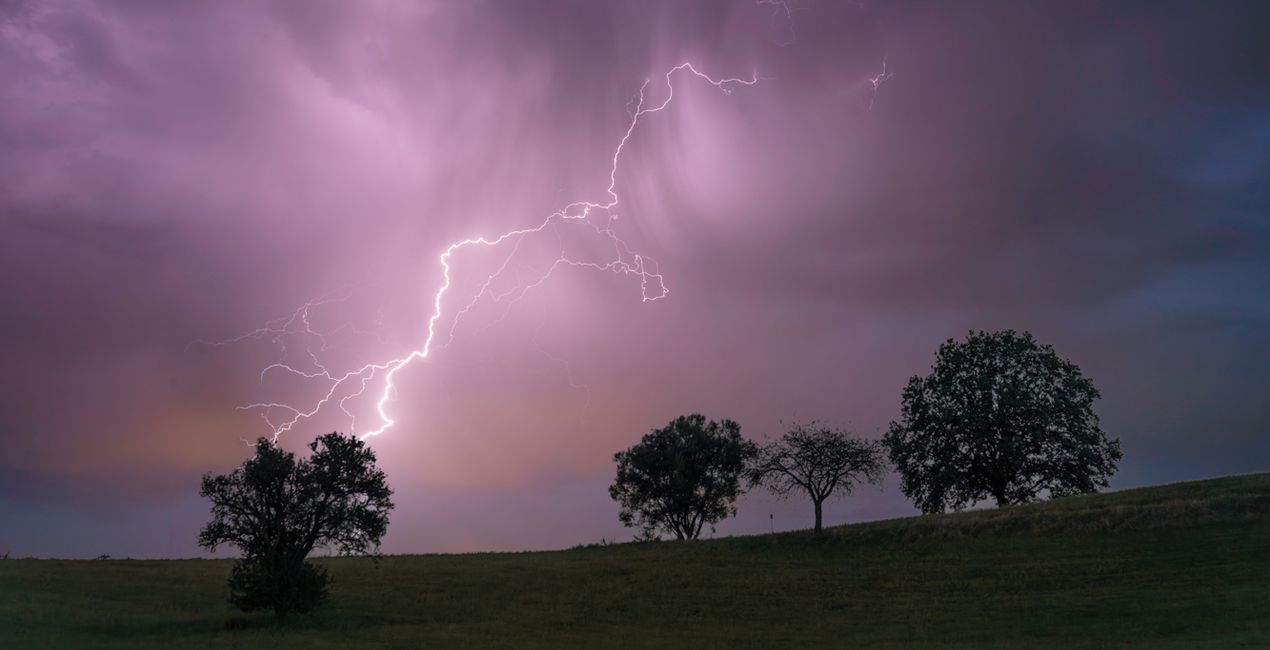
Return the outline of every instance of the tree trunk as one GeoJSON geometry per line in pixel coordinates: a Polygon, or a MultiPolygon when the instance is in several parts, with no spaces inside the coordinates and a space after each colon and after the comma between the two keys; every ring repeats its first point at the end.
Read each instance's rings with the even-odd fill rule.
{"type": "Polygon", "coordinates": [[[998,508],[1010,504],[1007,496],[1007,487],[1009,483],[1008,479],[998,475],[993,477],[990,483],[990,492],[996,501],[998,508]]]}
{"type": "Polygon", "coordinates": [[[1009,503],[1004,486],[999,487],[994,487],[992,490],[992,494],[996,501],[997,507],[1001,507],[1009,504],[1009,503]]]}
{"type": "Polygon", "coordinates": [[[819,535],[822,531],[822,500],[814,500],[815,520],[814,532],[819,535]]]}

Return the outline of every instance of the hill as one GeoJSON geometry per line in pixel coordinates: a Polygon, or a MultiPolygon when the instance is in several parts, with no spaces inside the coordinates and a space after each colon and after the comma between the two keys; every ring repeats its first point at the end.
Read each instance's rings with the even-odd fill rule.
{"type": "Polygon", "coordinates": [[[835,646],[840,647],[1077,647],[1270,647],[1270,473],[1121,491],[994,510],[898,519],[837,527],[818,538],[806,532],[701,541],[599,546],[552,552],[384,557],[377,566],[365,558],[324,559],[336,581],[328,608],[275,625],[268,616],[245,616],[225,603],[228,560],[130,561],[0,560],[0,647],[341,647],[385,644],[402,646],[629,647],[835,646]]]}

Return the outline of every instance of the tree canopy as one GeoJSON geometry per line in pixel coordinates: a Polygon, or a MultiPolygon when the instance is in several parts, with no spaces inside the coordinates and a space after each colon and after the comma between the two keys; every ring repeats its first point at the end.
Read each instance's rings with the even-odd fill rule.
{"type": "Polygon", "coordinates": [[[844,496],[849,493],[856,482],[879,483],[885,471],[882,448],[879,442],[866,440],[852,436],[849,432],[812,422],[807,424],[795,424],[780,438],[769,443],[761,448],[749,471],[749,479],[752,485],[762,485],[777,495],[785,496],[796,491],[806,493],[813,503],[815,518],[814,531],[820,533],[823,527],[823,503],[834,494],[844,496]]]}
{"type": "Polygon", "coordinates": [[[903,393],[901,419],[892,423],[883,441],[902,479],[902,489],[924,513],[958,509],[992,497],[999,506],[1035,500],[1046,494],[1052,497],[1091,492],[1106,486],[1122,455],[1118,440],[1107,438],[1092,407],[1101,394],[1075,364],[1059,357],[1051,346],[1039,344],[1030,333],[1000,332],[971,332],[965,341],[948,340],[939,349],[930,375],[912,377],[903,393]]]}
{"type": "Polygon", "coordinates": [[[680,539],[696,539],[705,524],[713,524],[735,513],[735,501],[742,492],[741,479],[748,463],[756,453],[756,446],[741,437],[739,424],[731,420],[708,421],[701,413],[678,417],[662,428],[644,435],[640,442],[614,456],[617,467],[616,478],[609,490],[611,497],[621,505],[619,517],[625,526],[641,528],[643,538],[651,539],[661,530],[680,539]]]}
{"type": "Polygon", "coordinates": [[[230,577],[231,601],[245,611],[271,607],[280,616],[289,611],[307,611],[325,599],[327,578],[323,569],[305,561],[315,547],[331,548],[343,554],[363,554],[377,549],[386,530],[393,503],[384,473],[377,468],[374,452],[358,439],[334,433],[321,436],[309,445],[310,457],[300,460],[263,437],[255,444],[255,455],[227,475],[204,475],[200,495],[212,501],[212,520],[200,531],[198,544],[213,551],[222,544],[236,546],[242,554],[230,577]]]}

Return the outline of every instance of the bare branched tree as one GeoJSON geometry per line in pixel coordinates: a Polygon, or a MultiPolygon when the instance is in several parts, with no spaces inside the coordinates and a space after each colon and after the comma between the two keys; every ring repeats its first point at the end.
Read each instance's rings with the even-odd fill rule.
{"type": "Polygon", "coordinates": [[[774,494],[786,496],[793,492],[805,492],[813,503],[815,515],[815,532],[820,533],[823,528],[823,504],[832,495],[844,496],[850,492],[854,484],[864,482],[875,484],[880,482],[886,467],[880,442],[860,439],[847,431],[813,423],[796,424],[780,438],[762,447],[749,472],[750,485],[762,485],[774,494]]]}

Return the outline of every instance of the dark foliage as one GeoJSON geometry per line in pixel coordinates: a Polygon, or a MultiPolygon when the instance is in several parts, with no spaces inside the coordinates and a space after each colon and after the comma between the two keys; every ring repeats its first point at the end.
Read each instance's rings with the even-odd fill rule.
{"type": "Polygon", "coordinates": [[[1051,346],[1038,344],[1028,332],[972,332],[964,342],[949,340],[940,347],[930,376],[911,378],[903,394],[901,422],[892,422],[884,442],[902,478],[902,490],[925,513],[961,508],[991,497],[1000,505],[1035,501],[1045,493],[1052,497],[1092,492],[1107,485],[1122,455],[1119,442],[1104,435],[1092,407],[1100,393],[1075,365],[1059,357],[1051,346]]]}
{"type": "Polygon", "coordinates": [[[325,568],[306,561],[298,565],[285,561],[279,565],[273,565],[261,558],[244,558],[234,563],[228,583],[231,589],[230,602],[243,611],[248,612],[270,608],[281,615],[290,612],[306,613],[327,600],[329,579],[325,568]]]}
{"type": "Polygon", "coordinates": [[[763,485],[775,494],[784,496],[794,491],[805,492],[813,503],[815,516],[814,530],[818,533],[822,531],[823,502],[835,494],[846,496],[856,482],[879,483],[886,469],[880,442],[857,438],[845,431],[813,423],[796,424],[780,438],[762,447],[749,471],[750,485],[763,485]]]}
{"type": "Polygon", "coordinates": [[[617,472],[615,481],[609,489],[611,497],[621,505],[620,519],[626,526],[641,528],[641,539],[655,539],[661,530],[679,539],[696,539],[706,523],[712,524],[735,514],[735,500],[742,493],[741,478],[747,465],[757,452],[755,445],[741,438],[739,425],[731,420],[709,421],[701,414],[678,417],[666,426],[646,434],[638,444],[616,454],[617,472]]]}
{"type": "Polygon", "coordinates": [[[257,442],[255,456],[227,475],[205,475],[200,494],[212,501],[212,519],[199,534],[199,545],[214,551],[222,543],[238,547],[242,554],[230,577],[231,601],[243,610],[272,609],[280,616],[292,611],[306,612],[325,600],[327,580],[325,570],[305,561],[315,547],[334,548],[346,556],[376,551],[388,525],[388,513],[393,507],[384,473],[376,467],[374,453],[362,441],[333,432],[310,443],[311,457],[300,460],[263,438],[257,442]]]}

